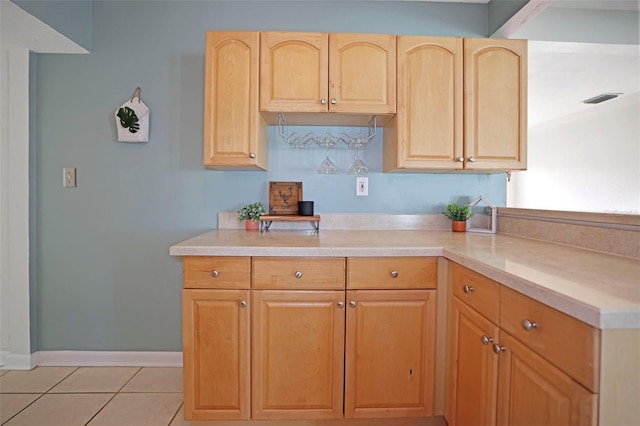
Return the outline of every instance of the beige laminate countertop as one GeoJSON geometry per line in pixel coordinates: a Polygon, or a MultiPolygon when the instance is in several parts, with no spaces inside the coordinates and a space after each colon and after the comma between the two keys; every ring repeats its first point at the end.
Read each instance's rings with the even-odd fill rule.
{"type": "Polygon", "coordinates": [[[322,230],[316,234],[309,231],[290,231],[278,230],[261,233],[242,230],[221,229],[208,232],[171,246],[170,254],[176,256],[299,256],[342,257],[397,256],[443,256],[600,329],[640,328],[640,261],[546,242],[498,234],[454,233],[447,231],[402,231],[322,230]]]}

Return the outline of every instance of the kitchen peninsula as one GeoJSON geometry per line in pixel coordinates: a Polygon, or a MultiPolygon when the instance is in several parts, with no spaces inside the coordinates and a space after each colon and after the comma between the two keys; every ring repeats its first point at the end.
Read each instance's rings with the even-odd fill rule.
{"type": "Polygon", "coordinates": [[[262,233],[231,229],[216,229],[172,246],[169,254],[185,257],[183,304],[185,367],[185,415],[191,419],[319,419],[445,416],[450,424],[464,423],[465,416],[485,416],[489,423],[511,424],[534,410],[542,416],[552,412],[567,424],[625,424],[640,417],[635,398],[640,390],[640,297],[638,260],[509,235],[460,233],[438,230],[341,230],[325,228],[318,233],[308,230],[276,230],[262,233]],[[483,369],[484,400],[458,406],[455,401],[465,396],[465,362],[483,369]],[[366,370],[390,361],[402,367],[377,370],[389,392],[377,391],[366,370]],[[297,361],[314,369],[306,379],[274,376],[287,365],[297,372],[297,361]],[[294,345],[283,355],[274,344],[288,345],[295,338],[309,346],[304,361],[296,358],[294,345]],[[288,383],[314,385],[316,401],[305,400],[304,390],[284,395],[288,383]],[[288,329],[270,330],[300,314],[304,316],[294,324],[304,324],[307,339],[288,329]],[[209,343],[198,339],[215,339],[216,331],[237,341],[209,343]],[[233,390],[225,402],[218,400],[221,385],[233,390]],[[318,331],[322,343],[314,347],[307,337],[318,331]],[[388,355],[384,340],[392,341],[400,350],[388,355]],[[477,344],[476,350],[457,353],[459,346],[477,344]],[[491,327],[469,340],[469,335],[486,324],[491,327]],[[210,384],[223,372],[226,384],[210,384]],[[317,323],[301,313],[315,310],[317,323]],[[418,352],[418,359],[406,359],[404,352],[418,352]],[[478,353],[478,359],[464,360],[466,353],[478,353]],[[230,350],[220,358],[223,347],[230,350]],[[376,324],[373,331],[366,324],[376,324]]]}

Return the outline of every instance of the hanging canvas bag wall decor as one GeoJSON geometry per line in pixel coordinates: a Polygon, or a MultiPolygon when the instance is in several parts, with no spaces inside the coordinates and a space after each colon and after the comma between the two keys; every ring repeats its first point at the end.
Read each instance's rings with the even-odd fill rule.
{"type": "Polygon", "coordinates": [[[118,139],[119,142],[125,142],[136,143],[149,141],[149,108],[141,101],[141,88],[137,86],[131,98],[115,111],[115,116],[118,139]]]}

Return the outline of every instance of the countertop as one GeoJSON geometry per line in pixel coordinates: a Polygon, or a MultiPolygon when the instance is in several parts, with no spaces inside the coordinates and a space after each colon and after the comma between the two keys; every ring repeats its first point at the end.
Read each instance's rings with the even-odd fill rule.
{"type": "Polygon", "coordinates": [[[617,329],[640,328],[640,261],[582,249],[501,234],[455,233],[449,231],[393,230],[322,230],[315,234],[311,231],[292,231],[278,230],[261,233],[242,230],[221,229],[211,231],[171,246],[170,254],[174,256],[306,256],[335,257],[406,256],[443,256],[591,325],[600,329],[617,329]]]}

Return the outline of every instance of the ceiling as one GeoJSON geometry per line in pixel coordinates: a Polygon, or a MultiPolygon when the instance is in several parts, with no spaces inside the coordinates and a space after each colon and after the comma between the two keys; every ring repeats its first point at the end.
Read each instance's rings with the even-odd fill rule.
{"type": "MultiPolygon", "coordinates": [[[[615,45],[588,43],[563,43],[530,41],[528,61],[529,82],[528,87],[528,123],[530,127],[555,119],[566,117],[573,113],[599,107],[605,103],[591,105],[582,103],[583,100],[605,93],[621,93],[619,98],[640,92],[640,49],[638,45],[615,45]]],[[[615,99],[606,102],[616,102],[615,99]]]]}
{"type": "MultiPolygon", "coordinates": [[[[619,93],[619,99],[640,92],[640,47],[637,42],[638,32],[638,20],[630,32],[635,32],[636,42],[632,44],[612,44],[591,39],[589,43],[576,42],[536,41],[535,34],[526,34],[529,41],[528,70],[528,123],[529,127],[561,118],[568,118],[571,114],[586,110],[600,107],[605,103],[586,105],[582,101],[604,93],[619,93]]],[[[553,13],[563,9],[569,10],[571,15],[581,13],[578,9],[587,9],[595,13],[590,18],[603,20],[611,17],[608,11],[617,11],[626,14],[635,12],[636,20],[640,1],[603,1],[553,0],[550,5],[548,12],[553,13]]],[[[609,30],[614,31],[619,30],[613,25],[609,30]]],[[[596,32],[595,26],[588,31],[596,32]]],[[[608,105],[617,100],[606,101],[608,105]]],[[[609,36],[603,33],[603,39],[609,36]]],[[[518,32],[513,37],[518,38],[518,32]]],[[[544,40],[549,38],[540,37],[544,40]]]]}

